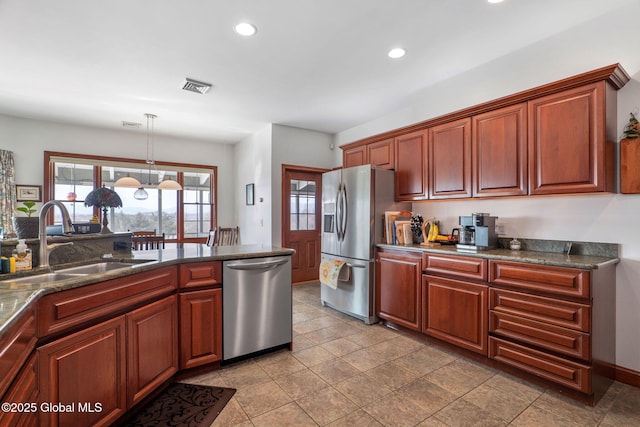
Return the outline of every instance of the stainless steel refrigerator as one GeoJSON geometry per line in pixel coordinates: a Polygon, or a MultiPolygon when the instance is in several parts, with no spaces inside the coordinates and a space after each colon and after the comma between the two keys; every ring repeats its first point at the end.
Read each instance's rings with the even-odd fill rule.
{"type": "Polygon", "coordinates": [[[375,313],[375,244],[382,242],[384,212],[388,210],[410,210],[410,203],[394,203],[394,172],[369,165],[364,165],[323,173],[322,188],[322,235],[321,250],[323,259],[336,260],[346,262],[342,269],[347,269],[346,274],[340,274],[344,279],[338,281],[337,290],[325,285],[321,285],[321,303],[362,320],[367,324],[376,323],[378,319],[375,313]]]}

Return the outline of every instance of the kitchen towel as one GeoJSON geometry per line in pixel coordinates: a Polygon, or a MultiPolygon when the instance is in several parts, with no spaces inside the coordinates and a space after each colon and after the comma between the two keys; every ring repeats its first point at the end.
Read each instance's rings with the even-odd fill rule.
{"type": "Polygon", "coordinates": [[[349,280],[349,276],[348,265],[345,269],[346,262],[338,260],[324,258],[321,263],[320,268],[320,282],[325,285],[333,289],[337,289],[338,284],[338,280],[347,281],[349,280]]]}

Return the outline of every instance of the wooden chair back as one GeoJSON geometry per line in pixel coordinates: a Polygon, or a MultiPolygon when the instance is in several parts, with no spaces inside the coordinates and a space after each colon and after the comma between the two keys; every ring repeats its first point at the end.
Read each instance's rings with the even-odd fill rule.
{"type": "Polygon", "coordinates": [[[165,234],[157,235],[155,230],[151,231],[132,231],[132,250],[149,250],[165,248],[165,234]]]}
{"type": "Polygon", "coordinates": [[[235,245],[238,243],[239,235],[239,227],[226,227],[228,228],[218,226],[215,232],[214,246],[222,246],[235,245]]]}

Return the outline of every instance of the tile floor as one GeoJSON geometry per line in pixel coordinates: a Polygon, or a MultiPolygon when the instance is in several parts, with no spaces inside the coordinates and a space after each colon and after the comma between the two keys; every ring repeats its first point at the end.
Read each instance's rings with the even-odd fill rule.
{"type": "Polygon", "coordinates": [[[368,325],[319,304],[319,284],[306,284],[293,287],[293,310],[294,349],[280,351],[224,367],[218,371],[184,380],[188,382],[237,388],[237,392],[213,424],[217,426],[503,426],[640,426],[640,389],[616,382],[595,407],[591,408],[434,346],[414,340],[379,325],[368,325]]]}

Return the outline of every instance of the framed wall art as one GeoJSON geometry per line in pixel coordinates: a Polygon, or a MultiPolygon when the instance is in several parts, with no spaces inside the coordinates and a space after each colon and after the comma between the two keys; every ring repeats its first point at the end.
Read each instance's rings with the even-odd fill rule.
{"type": "Polygon", "coordinates": [[[41,186],[31,185],[16,185],[16,193],[17,195],[16,199],[18,202],[27,201],[42,202],[42,195],[41,186]]]}

